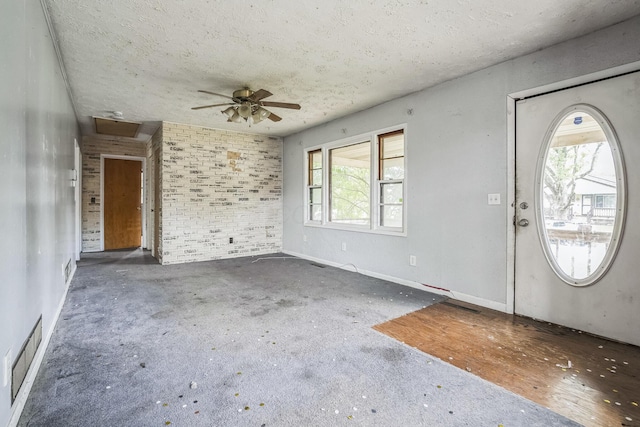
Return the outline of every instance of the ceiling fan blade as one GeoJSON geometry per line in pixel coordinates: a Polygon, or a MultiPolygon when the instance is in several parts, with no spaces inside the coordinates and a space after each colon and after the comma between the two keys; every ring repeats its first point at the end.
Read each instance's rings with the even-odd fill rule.
{"type": "Polygon", "coordinates": [[[273,95],[269,91],[262,89],[259,90],[253,93],[254,94],[247,98],[255,102],[256,102],[273,95]]]}
{"type": "Polygon", "coordinates": [[[203,109],[207,108],[216,107],[230,105],[235,105],[235,103],[225,103],[221,104],[216,104],[203,106],[193,107],[190,109],[195,110],[203,109]]]}
{"type": "Polygon", "coordinates": [[[289,103],[277,102],[273,102],[265,101],[260,103],[261,105],[269,107],[285,108],[298,110],[302,107],[298,104],[289,103]]]}
{"type": "Polygon", "coordinates": [[[210,91],[202,90],[198,90],[198,92],[206,93],[212,95],[223,97],[229,99],[234,99],[231,97],[226,95],[215,93],[210,91]]]}
{"type": "Polygon", "coordinates": [[[271,121],[277,122],[282,120],[282,118],[278,116],[271,112],[270,111],[270,116],[269,114],[268,119],[273,120],[271,121]]]}

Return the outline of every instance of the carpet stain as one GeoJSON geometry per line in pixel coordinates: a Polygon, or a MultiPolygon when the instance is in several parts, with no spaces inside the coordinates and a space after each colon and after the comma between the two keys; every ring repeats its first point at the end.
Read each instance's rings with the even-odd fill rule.
{"type": "Polygon", "coordinates": [[[79,372],[65,371],[61,370],[56,378],[58,380],[64,379],[73,376],[81,374],[81,372],[79,372]]]}
{"type": "Polygon", "coordinates": [[[275,303],[280,307],[285,308],[295,307],[296,303],[294,300],[285,299],[282,299],[275,303]]]}
{"type": "Polygon", "coordinates": [[[263,307],[262,308],[250,312],[250,316],[253,317],[259,317],[268,314],[270,311],[270,309],[263,307]]]}
{"type": "Polygon", "coordinates": [[[387,361],[391,362],[395,362],[403,360],[406,356],[404,352],[400,349],[394,348],[385,348],[380,351],[382,357],[387,361]]]}
{"type": "Polygon", "coordinates": [[[377,347],[361,346],[360,349],[361,352],[369,354],[376,354],[385,360],[389,362],[395,362],[400,361],[406,358],[405,352],[401,349],[388,347],[377,347]]]}
{"type": "Polygon", "coordinates": [[[161,319],[168,318],[173,314],[173,310],[164,310],[154,313],[155,314],[151,315],[151,318],[156,319],[161,319]]]}

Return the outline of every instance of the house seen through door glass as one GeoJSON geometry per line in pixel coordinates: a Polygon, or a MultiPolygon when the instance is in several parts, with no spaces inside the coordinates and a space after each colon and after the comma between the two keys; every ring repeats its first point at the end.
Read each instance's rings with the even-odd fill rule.
{"type": "Polygon", "coordinates": [[[592,283],[604,273],[613,259],[620,228],[622,204],[618,197],[621,171],[617,173],[616,160],[620,163],[619,152],[613,142],[614,134],[604,117],[598,117],[598,111],[578,111],[569,112],[559,121],[548,142],[541,177],[541,204],[543,243],[547,257],[557,274],[565,281],[574,285],[584,285],[592,283]]]}

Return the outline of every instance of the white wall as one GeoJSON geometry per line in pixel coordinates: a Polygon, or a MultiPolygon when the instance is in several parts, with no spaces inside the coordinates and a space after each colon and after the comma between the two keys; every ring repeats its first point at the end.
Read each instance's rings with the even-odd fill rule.
{"type": "MultiPolygon", "coordinates": [[[[0,168],[2,175],[0,182],[0,334],[0,371],[4,357],[10,349],[14,359],[39,316],[43,316],[43,337],[53,328],[53,321],[66,290],[61,267],[70,259],[75,269],[74,190],[70,184],[70,171],[74,166],[74,138],[79,138],[76,120],[65,86],[40,2],[29,0],[3,2],[0,18],[0,168]]],[[[0,372],[0,425],[7,425],[11,414],[9,386],[4,386],[0,372]]]]}
{"type": "Polygon", "coordinates": [[[506,309],[508,282],[508,247],[512,210],[508,203],[514,195],[508,193],[512,143],[509,137],[511,115],[507,111],[507,99],[509,94],[569,80],[640,61],[640,16],[623,23],[451,81],[285,138],[284,153],[284,251],[339,264],[352,263],[359,269],[404,280],[450,289],[469,300],[496,308],[506,309]],[[304,226],[304,149],[350,136],[407,122],[408,164],[407,179],[408,237],[399,237],[324,229],[304,226]],[[488,206],[487,193],[501,193],[501,206],[488,206]],[[409,254],[417,255],[417,267],[409,267],[409,254]],[[341,251],[341,242],[347,242],[348,252],[341,251]]]}

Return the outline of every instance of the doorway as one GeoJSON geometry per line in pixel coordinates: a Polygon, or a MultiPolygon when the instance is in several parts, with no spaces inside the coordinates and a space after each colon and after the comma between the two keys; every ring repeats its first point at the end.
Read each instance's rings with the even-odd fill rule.
{"type": "Polygon", "coordinates": [[[143,160],[136,158],[112,158],[104,157],[102,170],[103,184],[103,222],[103,250],[130,248],[143,246],[143,197],[142,184],[143,160]]]}
{"type": "Polygon", "coordinates": [[[514,311],[518,314],[570,327],[620,341],[640,345],[637,327],[640,322],[640,288],[637,284],[640,268],[637,258],[640,253],[640,224],[635,218],[640,208],[640,175],[636,165],[640,164],[640,144],[636,143],[640,128],[640,72],[621,76],[523,100],[516,102],[515,231],[515,272],[514,311]]]}

